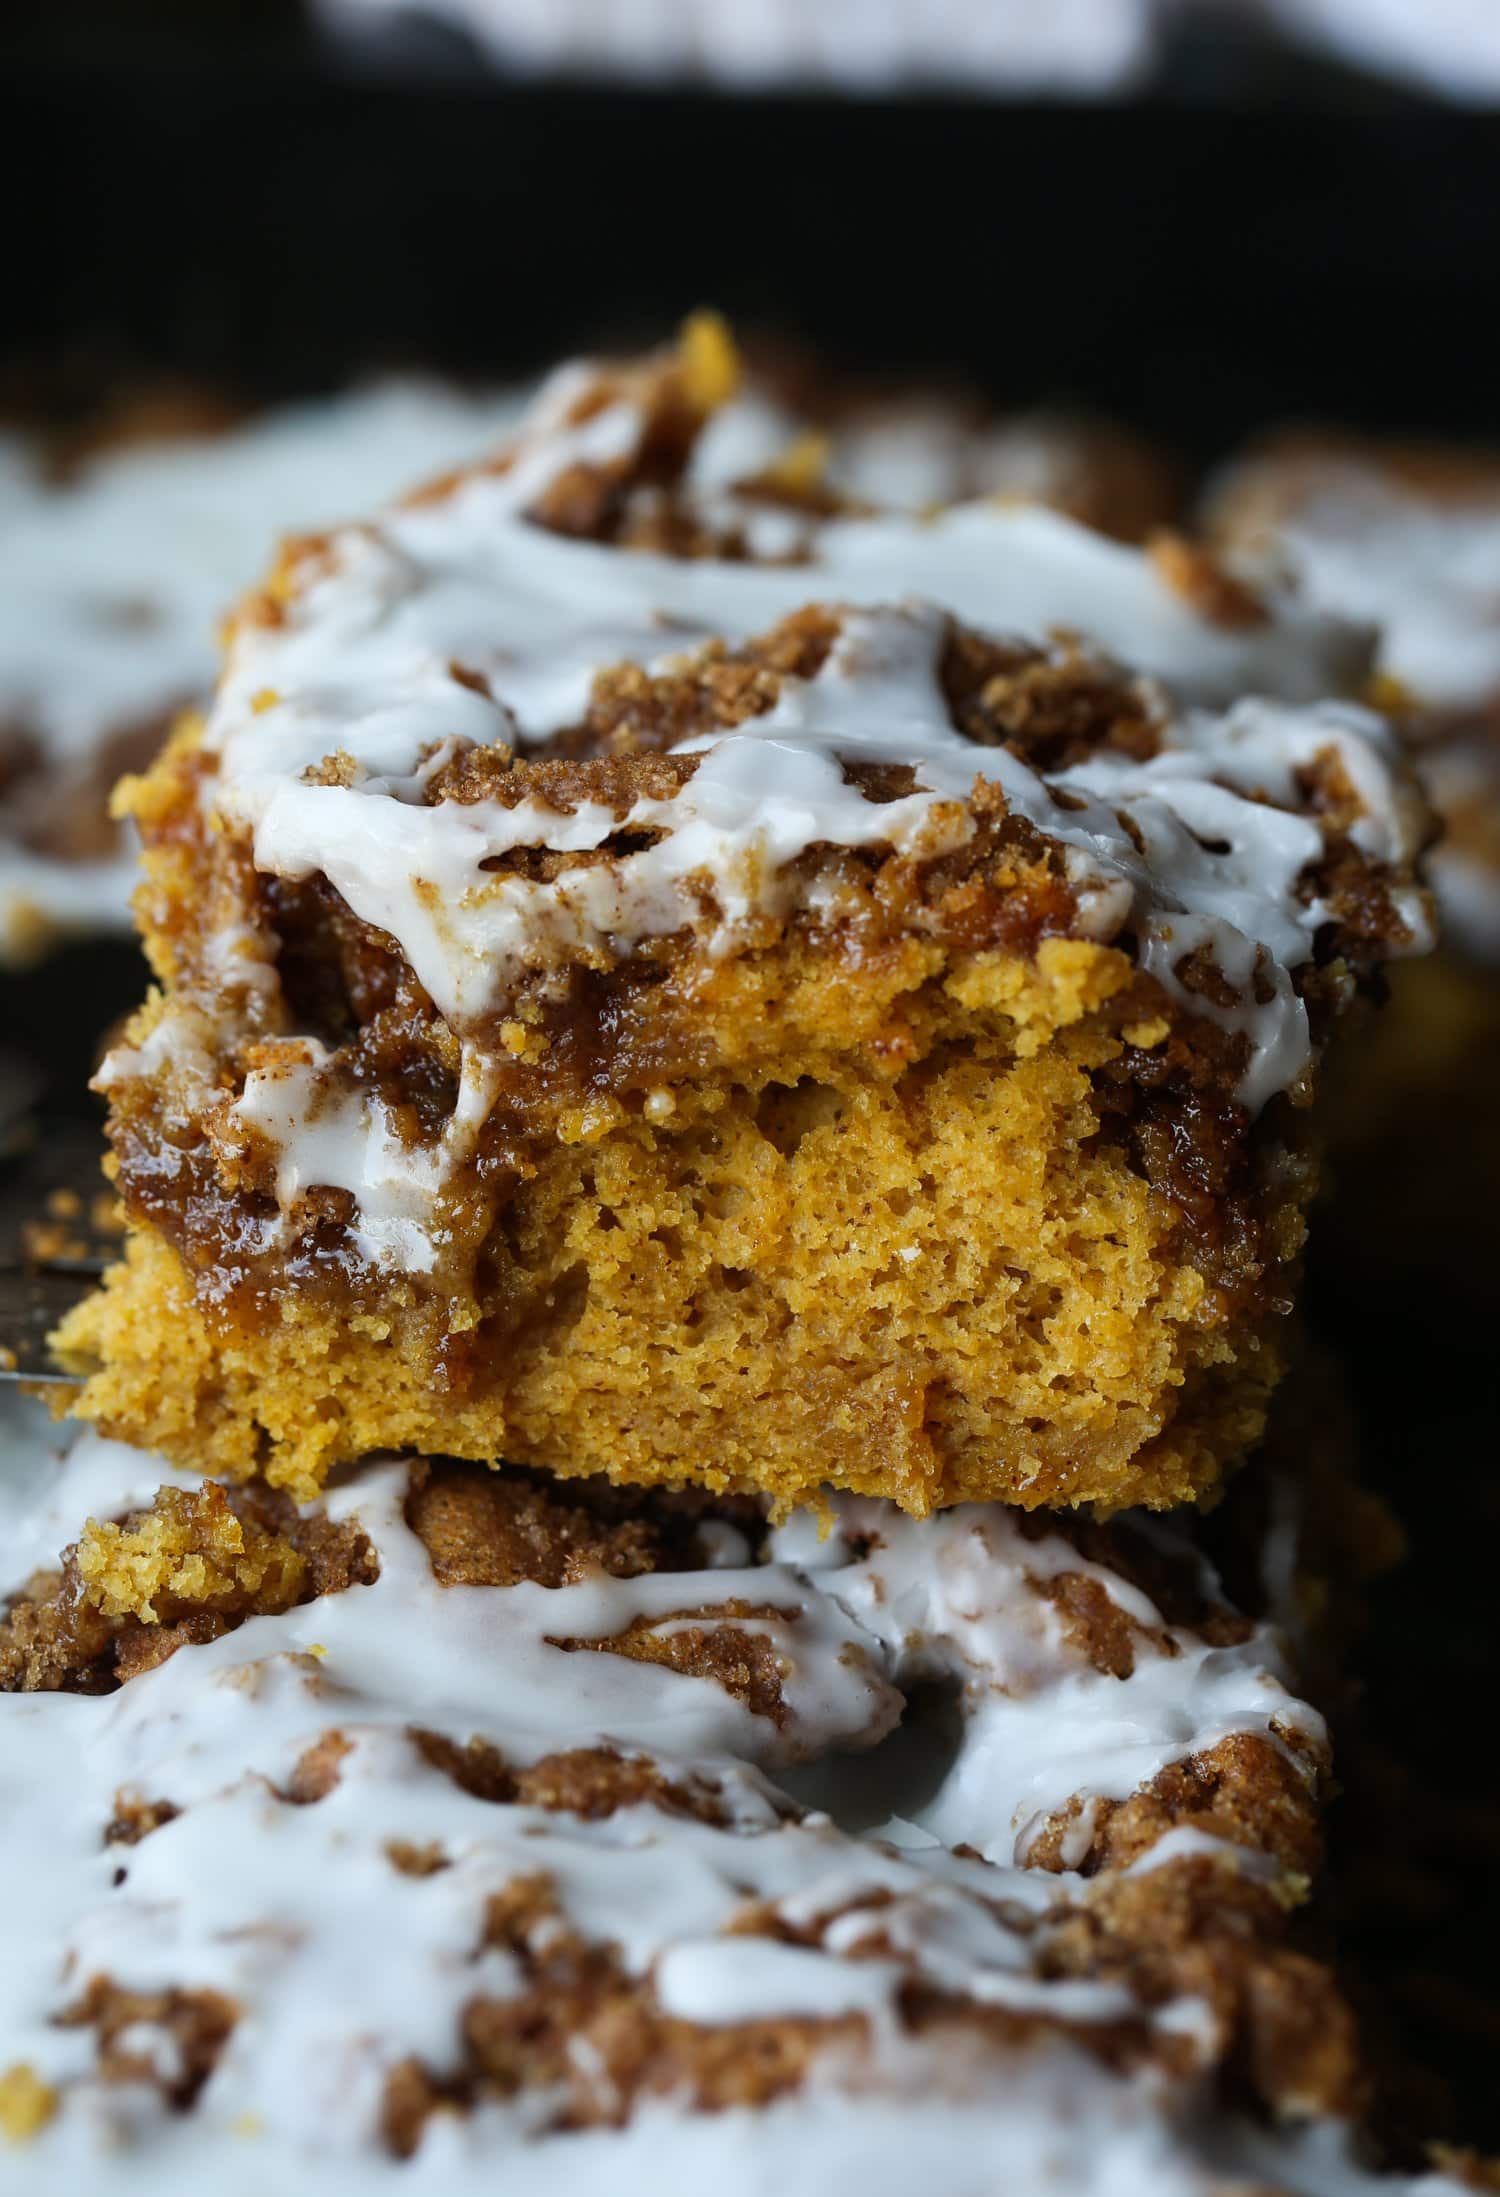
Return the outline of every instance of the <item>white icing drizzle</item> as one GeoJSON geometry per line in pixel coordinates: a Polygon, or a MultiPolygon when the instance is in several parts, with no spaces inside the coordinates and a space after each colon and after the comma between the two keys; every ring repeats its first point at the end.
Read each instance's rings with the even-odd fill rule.
{"type": "Polygon", "coordinates": [[[1466,953],[1492,964],[1500,964],[1500,876],[1482,860],[1447,846],[1439,846],[1429,860],[1430,874],[1441,914],[1443,937],[1459,941],[1466,953]]]}
{"type": "Polygon", "coordinates": [[[116,933],[128,927],[130,898],[140,875],[134,831],[121,832],[119,852],[101,859],[43,855],[8,840],[0,828],[0,972],[10,963],[25,965],[40,939],[49,943],[64,936],[116,933]]]}
{"type": "MultiPolygon", "coordinates": [[[[1381,721],[1344,703],[1299,710],[1269,701],[1244,701],[1223,716],[1187,709],[1171,721],[1161,754],[1144,763],[1105,751],[1044,779],[1006,749],[977,747],[953,730],[938,677],[942,614],[915,608],[850,614],[817,677],[787,682],[775,708],[733,732],[684,744],[703,760],[672,799],[639,798],[623,820],[597,802],[562,815],[532,796],[510,809],[492,801],[416,806],[389,798],[389,772],[355,787],[307,785],[282,767],[256,833],[257,861],[291,876],[322,869],[360,916],[395,937],[439,1008],[460,1025],[494,1007],[524,969],[608,952],[634,940],[697,926],[713,952],[726,950],[746,923],[817,897],[792,858],[819,841],[931,855],[963,843],[973,826],[962,804],[977,776],[998,783],[1010,807],[1062,845],[1086,930],[1104,938],[1133,933],[1142,965],[1174,991],[1182,956],[1205,946],[1241,995],[1231,1007],[1192,1002],[1251,1040],[1240,1096],[1252,1112],[1301,1075],[1311,1051],[1305,1010],[1291,980],[1331,912],[1316,895],[1300,896],[1297,883],[1325,846],[1320,824],[1299,810],[1298,772],[1320,756],[1336,757],[1367,807],[1353,837],[1377,861],[1407,857],[1416,833],[1381,721]],[[484,862],[518,846],[597,848],[622,828],[663,834],[645,850],[544,883],[484,872],[484,862]],[[869,802],[841,769],[845,761],[912,763],[920,790],[892,803],[869,802]],[[707,875],[715,886],[709,914],[696,888],[707,875]]],[[[281,1205],[320,1181],[356,1193],[365,1255],[406,1268],[430,1268],[437,1208],[451,1153],[465,1148],[482,1121],[484,1075],[471,1049],[461,1105],[440,1150],[403,1147],[369,1094],[344,1088],[323,1049],[297,1040],[284,1059],[250,1074],[234,1116],[278,1141],[281,1205]]],[[[1426,938],[1426,916],[1414,892],[1400,906],[1417,941],[1426,938]]]]}
{"type": "MultiPolygon", "coordinates": [[[[0,717],[35,739],[56,779],[59,806],[77,798],[75,781],[110,737],[206,697],[215,678],[215,631],[224,613],[264,566],[280,531],[325,526],[398,492],[435,471],[474,458],[507,429],[521,407],[518,395],[470,397],[436,384],[392,379],[339,397],[272,411],[231,432],[157,442],[101,454],[63,485],[44,483],[19,444],[0,447],[0,717]]],[[[24,941],[29,915],[68,930],[124,927],[135,872],[134,851],[105,860],[48,859],[10,842],[0,827],[0,959],[8,936],[24,941]]]]}
{"type": "Polygon", "coordinates": [[[1500,965],[1500,869],[1489,848],[1490,833],[1500,812],[1500,750],[1492,726],[1482,716],[1472,722],[1460,721],[1414,749],[1413,762],[1427,798],[1447,830],[1427,858],[1443,939],[1456,941],[1464,952],[1481,961],[1500,965]]]}
{"type": "Polygon", "coordinates": [[[318,1186],[346,1189],[355,1198],[354,1241],[361,1256],[369,1263],[424,1273],[433,1269],[443,1190],[453,1167],[469,1154],[494,1098],[495,1070],[473,1047],[465,1047],[458,1102],[437,1145],[413,1148],[402,1141],[381,1099],[340,1085],[332,1073],[333,1058],[317,1040],[301,1040],[278,1068],[252,1072],[232,1110],[235,1120],[269,1137],[278,1149],[277,1197],[284,1213],[308,1190],[318,1186]]]}
{"type": "MultiPolygon", "coordinates": [[[[981,495],[1065,509],[1086,490],[1098,457],[1088,429],[1063,414],[1023,412],[986,422],[976,421],[964,405],[934,396],[874,402],[858,407],[817,435],[824,455],[823,479],[846,496],[893,511],[919,513],[981,495]]],[[[762,392],[752,389],[710,419],[689,462],[688,487],[700,501],[732,491],[736,484],[775,466],[807,429],[798,416],[762,392]]]]}
{"type": "Polygon", "coordinates": [[[1125,1869],[1124,1874],[1132,1876],[1145,1875],[1184,1859],[1204,1859],[1266,1881],[1275,1881],[1282,1872],[1271,1856],[1214,1836],[1192,1826],[1177,1826],[1166,1833],[1125,1869]]]}
{"type": "MultiPolygon", "coordinates": [[[[1500,494],[1479,485],[1469,495],[1427,495],[1373,458],[1331,455],[1318,460],[1250,460],[1227,470],[1209,500],[1222,499],[1232,517],[1241,496],[1247,509],[1233,553],[1255,579],[1293,585],[1312,610],[1358,619],[1376,631],[1377,668],[1439,722],[1435,739],[1427,727],[1412,759],[1437,815],[1450,821],[1468,806],[1500,810],[1500,770],[1487,717],[1500,697],[1500,494]]],[[[1482,961],[1500,961],[1500,876],[1492,862],[1441,841],[1428,860],[1445,933],[1482,961]]]]}
{"type": "MultiPolygon", "coordinates": [[[[575,366],[552,377],[517,440],[509,467],[335,536],[276,624],[240,628],[210,722],[206,805],[252,838],[257,867],[293,879],[324,873],[361,918],[393,936],[438,1007],[463,1032],[503,1007],[520,976],[691,926],[721,953],[753,922],[827,890],[801,879],[794,857],[819,842],[927,853],[961,844],[973,826],[961,805],[978,776],[997,782],[1011,807],[1060,845],[1091,935],[1134,934],[1143,964],[1171,988],[1183,956],[1206,949],[1240,992],[1236,1006],[1197,1004],[1250,1039],[1241,1097],[1252,1111],[1300,1077],[1309,1053],[1306,1017],[1291,980],[1329,911],[1297,888],[1324,841],[1304,805],[1296,773],[1325,752],[1337,756],[1366,809],[1354,837],[1374,859],[1404,860],[1416,833],[1379,720],[1338,702],[1299,707],[1349,670],[1348,636],[1296,614],[1235,631],[1201,618],[1144,557],[1045,510],[968,502],[921,521],[901,511],[827,520],[773,511],[776,556],[798,548],[796,564],[673,558],[558,536],[527,517],[535,498],[569,466],[628,462],[645,430],[641,405],[623,395],[577,421],[591,370],[575,366]],[[597,672],[623,659],[660,663],[716,635],[740,639],[817,598],[889,607],[848,611],[829,659],[811,680],[787,679],[776,708],[728,733],[690,743],[699,766],[672,799],[638,799],[623,828],[659,834],[649,847],[542,882],[483,868],[514,848],[599,849],[623,821],[597,802],[562,815],[533,794],[516,805],[422,800],[432,773],[464,746],[540,739],[583,713],[597,672]],[[1185,701],[1168,714],[1161,753],[1145,763],[1107,752],[1044,779],[1005,749],[976,747],[953,728],[935,670],[945,613],[1021,635],[1077,628],[1188,696],[1222,700],[1256,686],[1284,699],[1240,700],[1222,715],[1185,701]],[[871,803],[843,775],[852,760],[913,764],[917,791],[897,802],[871,803]],[[336,754],[339,783],[308,782],[336,754]]],[[[444,1149],[400,1147],[374,1099],[346,1088],[319,1048],[299,1039],[251,1075],[230,1121],[276,1139],[282,1210],[315,1182],[353,1191],[364,1252],[391,1267],[431,1268],[448,1163],[482,1125],[484,1074],[475,1066],[444,1149]]],[[[735,497],[734,481],[781,428],[754,397],[716,416],[693,459],[686,494],[753,527],[766,508],[735,497]]],[[[1400,909],[1420,942],[1426,919],[1414,893],[1400,909]]]]}
{"type": "MultiPolygon", "coordinates": [[[[1331,455],[1318,461],[1286,460],[1286,506],[1264,525],[1258,511],[1240,559],[1259,579],[1290,581],[1311,609],[1376,628],[1378,667],[1426,705],[1446,709],[1480,708],[1500,693],[1500,500],[1494,493],[1435,497],[1405,483],[1376,460],[1331,455]]],[[[1277,494],[1278,461],[1271,459],[1228,469],[1216,495],[1277,494]]]]}
{"type": "MultiPolygon", "coordinates": [[[[1209,2064],[1216,2038],[1193,2001],[1170,2002],[1147,2017],[1187,2055],[1182,2076],[1114,2074],[1063,2035],[1024,2051],[931,2052],[903,2028],[895,1996],[902,1979],[1081,2030],[1135,2011],[1123,1986],[1039,1974],[1050,1912],[1077,1880],[957,1858],[933,1837],[904,1851],[850,1835],[824,1815],[789,1820],[761,1766],[871,1743],[890,1725],[900,1684],[942,1657],[968,1658],[964,1748],[988,1764],[946,1808],[946,1837],[979,1835],[1035,1798],[1048,1733],[1061,1740],[1052,1790],[1122,1793],[1153,1764],[1212,1740],[1219,1714],[1190,1655],[1098,1686],[1141,1706],[1174,1677],[1182,1690],[1176,1727],[1122,1754],[1104,1717],[1072,1692],[1084,1660],[1025,1583],[1025,1572],[1084,1567],[1134,1616],[1156,1615],[1136,1591],[1050,1536],[1024,1542],[998,1507],[918,1526],[872,1504],[841,1504],[828,1542],[801,1520],[753,1567],[732,1533],[709,1572],[502,1589],[440,1588],[400,1512],[406,1469],[378,1462],[329,1500],[334,1515],[359,1518],[380,1551],[380,1579],[179,1653],[110,1697],[0,1696],[0,1814],[13,1903],[0,1982],[0,2069],[21,2062],[60,2092],[61,2109],[29,2144],[0,2154],[0,2184],[43,2197],[77,2188],[250,2192],[278,2186],[343,2197],[384,2186],[574,2192],[712,2185],[738,2197],[782,2186],[809,2197],[846,2179],[892,2197],[920,2170],[955,2197],[992,2191],[996,2171],[1101,2197],[1208,2197],[1240,2137],[1215,2115],[1192,2067],[1209,2064]],[[509,1955],[479,1952],[486,1899],[516,1876],[549,1876],[564,1924],[614,1946],[627,1973],[650,1978],[663,2009],[696,2023],[864,2016],[866,2044],[820,2061],[805,2088],[763,2113],[697,2115],[671,2099],[639,2107],[622,2129],[545,2134],[551,2101],[535,2094],[430,2123],[415,2159],[398,2168],[378,2142],[378,2103],[386,2071],[413,2052],[439,2072],[455,2064],[460,2010],[476,1993],[503,1999],[522,1986],[509,1955]],[[640,1802],[601,1820],[470,1796],[417,1753],[409,1726],[490,1739],[518,1766],[572,1745],[649,1754],[673,1780],[711,1780],[724,1820],[713,1825],[640,1802]],[[229,2041],[191,2111],[173,2112],[147,2084],[106,2085],[94,2074],[90,2033],[53,2019],[95,1973],[128,1988],[219,1990],[240,2009],[229,2041]],[[548,1639],[609,1637],[634,1619],[737,1599],[775,1608],[787,1712],[780,1730],[704,1680],[606,1654],[566,1653],[548,1639]],[[332,1791],[296,1807],[276,1796],[305,1747],[332,1728],[350,1743],[332,1791]],[[102,1843],[120,1790],[182,1811],[134,1847],[102,1843]],[[811,1946],[724,1933],[748,1900],[770,1903],[811,1946]],[[390,1843],[440,1847],[448,1866],[418,1878],[393,1868],[390,1843]],[[997,1724],[978,1698],[987,1686],[1010,1720],[997,1724]]],[[[0,1508],[17,1583],[56,1529],[136,1505],[162,1475],[151,1459],[85,1434],[60,1468],[41,1445],[11,1447],[0,1508]]],[[[1247,1728],[1261,1728],[1249,1672],[1279,1652],[1260,1634],[1244,1659],[1247,1728]]],[[[1347,2185],[1322,2161],[1286,2187],[1340,2193],[1347,2185]]],[[[135,2042],[170,2069],[168,2040],[144,2027],[135,2042]]],[[[1281,2182],[1273,2143],[1262,2180],[1281,2182]]]]}
{"type": "Polygon", "coordinates": [[[902,1519],[878,1502],[841,1499],[838,1533],[817,1544],[803,1515],[774,1538],[777,1552],[791,1550],[840,1606],[881,1641],[898,1686],[950,1680],[961,1689],[965,1742],[937,1788],[909,1812],[910,1820],[946,1844],[969,1843],[996,1862],[1023,1861],[1037,1831],[1071,1800],[1120,1800],[1172,1761],[1237,1731],[1294,1734],[1322,1742],[1322,1719],[1288,1690],[1290,1673],[1279,1635],[1262,1627],[1246,1643],[1215,1649],[1190,1629],[1166,1627],[1150,1599],[1119,1576],[1090,1562],[1061,1534],[1030,1539],[1006,1505],[962,1506],[921,1521],[902,1519]],[[1071,1643],[1033,1583],[1066,1571],[1093,1578],[1141,1629],[1128,1683],[1100,1671],[1071,1643]],[[849,1561],[850,1541],[873,1544],[858,1561],[849,1561]]]}
{"type": "MultiPolygon", "coordinates": [[[[623,659],[656,661],[718,635],[741,640],[814,599],[872,604],[924,597],[977,626],[1039,636],[1069,626],[1192,698],[1221,701],[1255,690],[1302,702],[1339,690],[1361,653],[1351,632],[1290,611],[1243,630],[1200,618],[1144,556],[1042,508],[963,503],[923,521],[902,512],[801,522],[805,562],[785,567],[627,552],[542,531],[525,514],[548,483],[573,463],[610,463],[628,455],[643,430],[639,407],[621,398],[576,427],[566,421],[587,380],[568,368],[544,390],[510,471],[476,475],[449,497],[388,512],[377,524],[340,533],[321,574],[299,592],[283,625],[239,632],[212,722],[211,743],[221,754],[218,805],[265,836],[265,864],[274,866],[273,800],[287,782],[338,749],[353,756],[367,779],[412,779],[425,755],[446,741],[538,738],[581,715],[596,672],[623,659]],[[454,661],[486,677],[494,703],[453,681],[454,661]]],[[[732,413],[707,430],[728,435],[732,413]]]]}

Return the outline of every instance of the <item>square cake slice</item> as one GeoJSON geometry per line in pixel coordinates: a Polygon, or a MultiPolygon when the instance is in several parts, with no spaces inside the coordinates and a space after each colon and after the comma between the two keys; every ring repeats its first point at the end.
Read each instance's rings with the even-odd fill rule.
{"type": "Polygon", "coordinates": [[[1428,916],[1412,865],[1426,824],[1380,719],[1327,695],[1353,675],[1347,636],[1248,595],[1183,546],[1138,552],[1047,511],[979,500],[923,518],[853,503],[804,464],[727,481],[711,450],[734,446],[727,373],[702,340],[664,361],[559,376],[502,458],[368,524],[297,546],[238,621],[216,705],[129,794],[147,849],[139,918],[161,984],[101,1072],[131,1237],[126,1261],[62,1332],[63,1351],[92,1370],[80,1409],[111,1433],[306,1493],[335,1465],[383,1446],[798,1498],[826,1481],[921,1512],[967,1498],[1167,1505],[1201,1494],[1261,1433],[1314,1175],[1306,1123],[1328,1027],[1385,958],[1424,943],[1428,916]]]}

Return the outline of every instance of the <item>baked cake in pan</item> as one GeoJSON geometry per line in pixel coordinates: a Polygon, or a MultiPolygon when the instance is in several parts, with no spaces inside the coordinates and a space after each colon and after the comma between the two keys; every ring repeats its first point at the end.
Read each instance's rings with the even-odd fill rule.
{"type": "Polygon", "coordinates": [[[8,1601],[0,1629],[0,1791],[15,1882],[0,2003],[0,2162],[28,2191],[288,2189],[680,2187],[819,2192],[854,2177],[872,2190],[1156,2192],[1446,2190],[1456,2181],[1377,2179],[1356,2162],[1371,2076],[1337,1983],[1298,1919],[1318,1869],[1328,1741],[1273,1625],[1241,1616],[1181,1525],[1136,1517],[1102,1527],[989,1505],[922,1521],[860,1498],[774,1529],[756,1505],[424,1460],[374,1460],[306,1507],[261,1483],[221,1485],[85,1433],[62,1468],[42,1457],[2,1493],[8,1601]]]}

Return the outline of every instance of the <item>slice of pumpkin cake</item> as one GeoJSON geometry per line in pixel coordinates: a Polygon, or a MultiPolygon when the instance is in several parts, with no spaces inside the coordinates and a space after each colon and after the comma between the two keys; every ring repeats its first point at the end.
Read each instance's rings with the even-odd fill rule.
{"type": "Polygon", "coordinates": [[[161,984],[103,1068],[117,1176],[132,1226],[126,1261],[61,1333],[64,1353],[93,1369],[79,1408],[111,1433],[306,1493],[336,1464],[385,1446],[795,1498],[827,1482],[924,1510],[966,1499],[1168,1505],[1202,1493],[1261,1433],[1316,1167],[1306,1126],[1327,1031],[1384,958],[1424,942],[1427,910],[1411,868],[1425,822],[1380,720],[1328,695],[1357,673],[1347,634],[1253,597],[1182,546],[1137,552],[1046,510],[980,500],[920,518],[855,502],[804,465],[730,481],[705,458],[734,408],[727,359],[700,330],[682,352],[629,368],[565,370],[501,458],[367,524],[296,546],[236,624],[216,705],[127,795],[147,848],[138,915],[161,984]]]}

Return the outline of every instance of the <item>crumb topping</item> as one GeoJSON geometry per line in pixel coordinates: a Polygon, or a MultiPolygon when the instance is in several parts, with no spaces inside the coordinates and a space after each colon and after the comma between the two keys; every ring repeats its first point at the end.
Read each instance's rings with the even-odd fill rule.
{"type": "MultiPolygon", "coordinates": [[[[484,1149],[522,1065],[531,1091],[572,1080],[554,1025],[588,1007],[595,1035],[580,1117],[625,1097],[632,1064],[618,1043],[641,1006],[797,939],[855,978],[911,941],[953,957],[1079,938],[1124,952],[1141,979],[1133,1030],[1191,1020],[1227,1101],[1252,1115],[1302,1081],[1345,977],[1423,942],[1427,919],[1409,867],[1422,826],[1377,719],[1349,705],[1270,699],[1339,691],[1330,636],[1289,624],[1184,552],[1149,560],[1043,511],[972,502],[930,519],[845,508],[790,477],[741,497],[706,442],[731,433],[692,357],[677,356],[556,376],[506,455],[368,524],[292,548],[273,587],[242,616],[207,730],[165,763],[134,799],[152,870],[143,911],[171,997],[149,1043],[116,1051],[103,1077],[124,1112],[130,1083],[200,1062],[210,1086],[197,1107],[218,1179],[274,1201],[240,1225],[242,1243],[273,1240],[308,1194],[363,1258],[388,1271],[431,1272],[442,1224],[432,1207],[476,1163],[499,1185],[532,1163],[484,1149]],[[1189,701],[1261,690],[1218,716],[1189,701]],[[1133,668],[1119,671],[1096,651],[1114,642],[1133,668]],[[643,546],[644,513],[671,537],[643,546]]],[[[124,1146],[127,1196],[171,1195],[158,1162],[136,1168],[124,1146]]]]}
{"type": "MultiPolygon", "coordinates": [[[[1120,2129],[1157,2130],[1182,2197],[1208,2197],[1218,2175],[1194,2130],[1211,2094],[1215,2160],[1257,2111],[1341,2121],[1360,2104],[1359,2053],[1330,1973],[1295,1940],[1300,1893],[1315,1866],[1321,1723],[1273,1673],[1282,1651],[1270,1629],[1236,1617],[1182,1530],[1067,1526],[988,1507],[917,1525],[883,1504],[836,1502],[824,1537],[810,1516],[769,1534],[746,1506],[657,1496],[632,1513],[616,1491],[454,1466],[373,1465],[278,1526],[297,1549],[359,1540],[374,1566],[357,1593],[326,1568],[315,1600],[284,1603],[265,1574],[251,1618],[135,1671],[104,1701],[68,1688],[0,1697],[6,1808],[35,1892],[0,1993],[6,2127],[47,2172],[50,2132],[132,2127],[131,2170],[175,2129],[198,2160],[253,2120],[268,2172],[318,2151],[346,2164],[442,2157],[450,2187],[526,2147],[610,2132],[612,2170],[630,2185],[639,2133],[657,2166],[740,2117],[735,2144],[775,2142],[776,2115],[792,2114],[812,2173],[824,2176],[884,2094],[899,2099],[908,2162],[954,2117],[1031,2168],[1066,2124],[1088,2131],[1080,2158],[1119,2161],[1120,2129]],[[957,1689],[958,1757],[895,1847],[798,1802],[796,1779],[882,1737],[937,1681],[957,1689]],[[742,1684],[748,1641],[775,1651],[774,1702],[742,1684]],[[63,1762],[75,1797],[61,1818],[50,1803],[63,1762]],[[666,1657],[619,1650],[648,1637],[674,1644],[666,1657]]],[[[110,1465],[133,1483],[142,1461],[85,1436],[65,1470],[105,1509],[110,1465]]],[[[166,1488],[150,1508],[117,1500],[132,1552],[187,1522],[166,1488]]],[[[216,1611],[222,1582],[179,1561],[173,1576],[216,1611]]]]}

